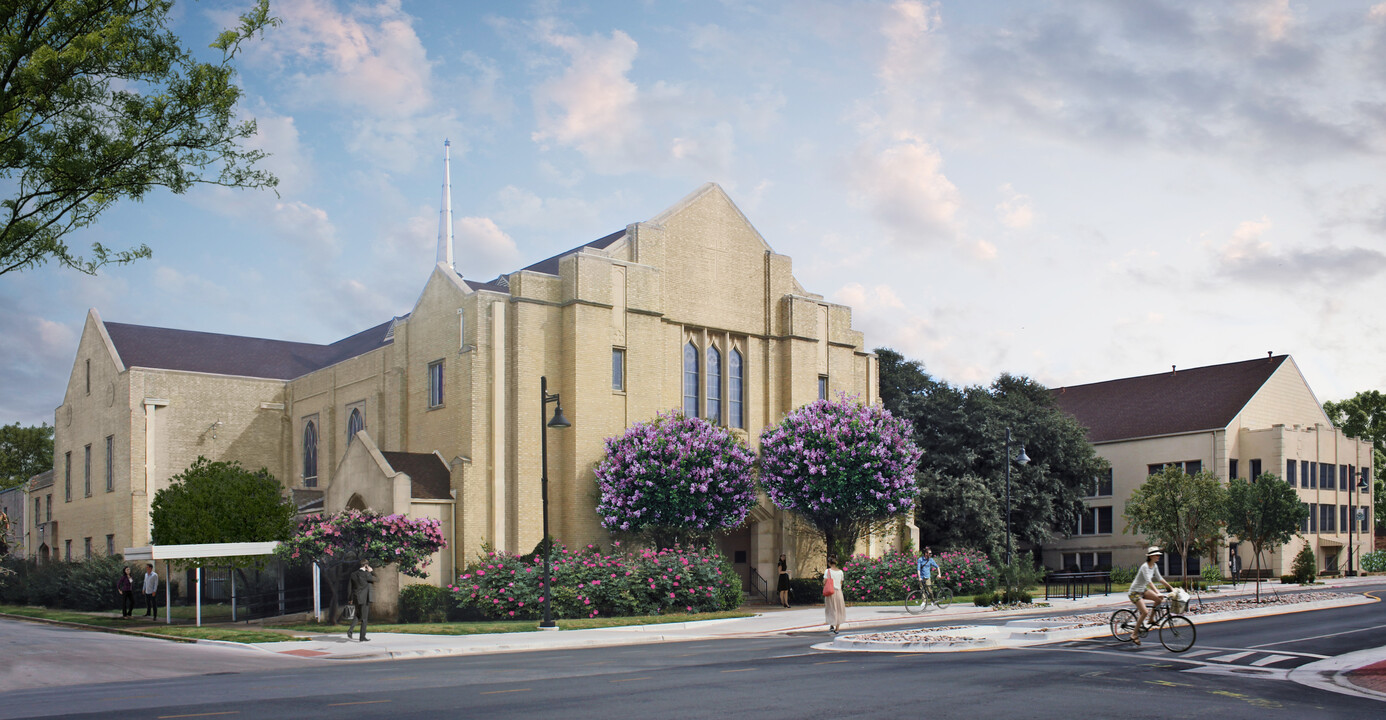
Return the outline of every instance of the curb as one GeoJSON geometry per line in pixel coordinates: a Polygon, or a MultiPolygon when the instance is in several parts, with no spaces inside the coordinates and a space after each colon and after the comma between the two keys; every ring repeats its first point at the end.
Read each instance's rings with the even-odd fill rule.
{"type": "Polygon", "coordinates": [[[1386,693],[1366,688],[1351,682],[1347,677],[1352,671],[1386,659],[1386,648],[1372,648],[1322,660],[1292,669],[1288,675],[1288,679],[1299,684],[1341,694],[1386,701],[1386,693]]]}
{"type": "MultiPolygon", "coordinates": [[[[199,639],[157,634],[138,630],[85,624],[76,622],[55,620],[8,613],[0,613],[0,618],[39,623],[84,630],[126,635],[177,642],[196,643],[199,639]]],[[[243,645],[239,643],[232,644],[243,645]]]]}

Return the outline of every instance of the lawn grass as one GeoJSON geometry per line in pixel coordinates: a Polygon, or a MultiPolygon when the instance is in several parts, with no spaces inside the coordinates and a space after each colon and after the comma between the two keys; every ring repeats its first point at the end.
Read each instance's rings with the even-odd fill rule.
{"type": "Polygon", "coordinates": [[[186,640],[191,639],[219,640],[245,643],[280,642],[306,639],[286,633],[257,629],[248,629],[208,626],[169,625],[162,622],[150,622],[143,618],[125,619],[108,614],[25,606],[0,605],[0,613],[53,621],[73,623],[92,627],[134,631],[150,635],[186,640]]]}
{"type": "MultiPolygon", "coordinates": [[[[386,623],[369,625],[372,632],[447,635],[493,634],[536,631],[538,620],[510,620],[428,623],[386,623]]],[[[687,622],[730,618],[753,617],[756,613],[739,610],[707,613],[620,617],[604,617],[555,620],[560,629],[568,630],[591,629],[643,625],[687,622]]],[[[293,631],[322,634],[345,633],[348,628],[346,624],[331,625],[306,623],[278,626],[293,631]]]]}

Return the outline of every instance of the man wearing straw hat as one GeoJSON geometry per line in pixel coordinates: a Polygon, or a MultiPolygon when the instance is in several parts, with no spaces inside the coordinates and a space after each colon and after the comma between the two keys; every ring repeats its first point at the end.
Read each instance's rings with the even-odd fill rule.
{"type": "MultiPolygon", "coordinates": [[[[1139,567],[1128,591],[1128,597],[1137,607],[1138,620],[1137,629],[1144,627],[1154,608],[1165,598],[1152,586],[1157,583],[1162,584],[1171,592],[1175,590],[1160,574],[1157,564],[1163,554],[1161,549],[1151,545],[1146,552],[1146,562],[1139,567]]],[[[1132,642],[1138,646],[1140,645],[1140,631],[1132,632],[1132,642]]]]}

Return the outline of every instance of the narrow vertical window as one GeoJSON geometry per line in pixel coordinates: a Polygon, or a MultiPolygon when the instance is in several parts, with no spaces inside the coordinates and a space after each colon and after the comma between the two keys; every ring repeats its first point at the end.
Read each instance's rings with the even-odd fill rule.
{"type": "Polygon", "coordinates": [[[683,413],[689,417],[699,417],[699,391],[700,377],[699,354],[695,345],[690,341],[684,346],[683,361],[683,373],[684,377],[683,390],[683,413]]]}
{"type": "Polygon", "coordinates": [[[1239,466],[1238,468],[1239,460],[1234,458],[1229,460],[1229,480],[1238,478],[1239,466]]]}
{"type": "Polygon", "coordinates": [[[72,499],[72,493],[71,478],[72,470],[71,451],[64,452],[65,475],[64,476],[65,483],[64,487],[65,493],[65,502],[70,502],[72,499]]]}
{"type": "Polygon", "coordinates": [[[721,411],[721,353],[714,345],[707,349],[707,389],[706,393],[707,403],[707,419],[714,425],[721,423],[722,416],[721,411]]]}
{"type": "Polygon", "coordinates": [[[1310,462],[1306,460],[1302,460],[1300,466],[1300,487],[1305,488],[1311,487],[1312,473],[1310,466],[1310,462]]]}
{"type": "Polygon", "coordinates": [[[46,497],[46,510],[45,517],[46,521],[52,521],[52,513],[53,505],[52,494],[48,494],[46,497]]]}
{"type": "Polygon", "coordinates": [[[317,486],[317,476],[318,432],[314,421],[310,419],[304,424],[303,437],[303,486],[309,488],[317,486]]]}
{"type": "Polygon", "coordinates": [[[106,537],[106,554],[108,557],[115,555],[114,540],[114,535],[109,533],[106,537]]]}
{"type": "Polygon", "coordinates": [[[624,377],[624,370],[625,350],[620,348],[613,348],[612,353],[612,390],[625,390],[624,377]]]}
{"type": "Polygon", "coordinates": [[[464,311],[460,308],[458,309],[459,331],[459,349],[466,348],[465,335],[466,325],[464,311]]]}
{"type": "Polygon", "coordinates": [[[92,493],[91,484],[91,444],[84,445],[84,497],[90,497],[92,493]]]}
{"type": "Polygon", "coordinates": [[[107,492],[113,492],[114,488],[113,468],[114,440],[114,435],[106,436],[105,459],[105,483],[107,492]]]}
{"type": "Polygon", "coordinates": [[[817,396],[819,400],[826,400],[828,397],[828,378],[825,374],[818,377],[817,390],[817,396]]]}
{"type": "Polygon", "coordinates": [[[741,353],[734,347],[730,352],[728,358],[729,416],[729,426],[737,428],[745,428],[743,407],[744,401],[743,364],[741,353]]]}
{"type": "Polygon", "coordinates": [[[90,559],[92,555],[92,537],[84,537],[84,555],[85,559],[90,559]]]}
{"type": "Polygon", "coordinates": [[[1293,487],[1297,484],[1297,460],[1291,459],[1287,461],[1286,468],[1285,479],[1288,484],[1293,487]]]}
{"type": "Polygon", "coordinates": [[[442,359],[428,365],[429,389],[429,408],[441,407],[444,402],[444,388],[443,384],[444,378],[444,365],[442,359]]]}
{"type": "Polygon", "coordinates": [[[36,497],[34,500],[34,526],[37,527],[43,522],[43,517],[41,513],[42,508],[41,505],[42,498],[36,497]]]}
{"type": "Polygon", "coordinates": [[[90,395],[91,389],[91,360],[86,358],[84,368],[85,366],[85,394],[90,395]]]}
{"type": "Polygon", "coordinates": [[[1250,459],[1250,481],[1255,482],[1260,478],[1262,467],[1262,463],[1261,459],[1250,459]]]}
{"type": "Polygon", "coordinates": [[[70,562],[72,559],[72,540],[67,538],[64,542],[64,560],[70,562]]]}
{"type": "Polygon", "coordinates": [[[347,443],[348,445],[353,441],[356,434],[364,429],[364,422],[363,415],[359,407],[353,407],[350,412],[347,424],[347,443]]]}

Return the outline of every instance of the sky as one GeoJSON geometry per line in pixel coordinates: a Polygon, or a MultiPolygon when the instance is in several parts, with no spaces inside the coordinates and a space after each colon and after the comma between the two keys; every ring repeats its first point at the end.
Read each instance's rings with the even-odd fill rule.
{"type": "MultiPolygon", "coordinates": [[[[1386,241],[1386,2],[1235,0],[1227,2],[699,0],[484,2],[295,0],[272,3],[283,24],[245,46],[238,61],[242,116],[259,123],[252,145],[272,154],[263,164],[280,178],[278,192],[203,187],[119,205],[69,239],[73,247],[150,245],[153,258],[87,275],[53,266],[0,276],[0,424],[54,422],[89,307],[109,321],[326,344],[411,310],[435,261],[444,142],[450,138],[456,265],[465,278],[486,280],[654,216],[710,180],[725,189],[808,291],[849,306],[869,348],[892,347],[954,385],[986,384],[1005,371],[1058,387],[1281,354],[1292,354],[1322,402],[1386,387],[1386,241]]],[[[190,47],[203,48],[250,2],[203,0],[175,4],[172,27],[190,47]]]]}

